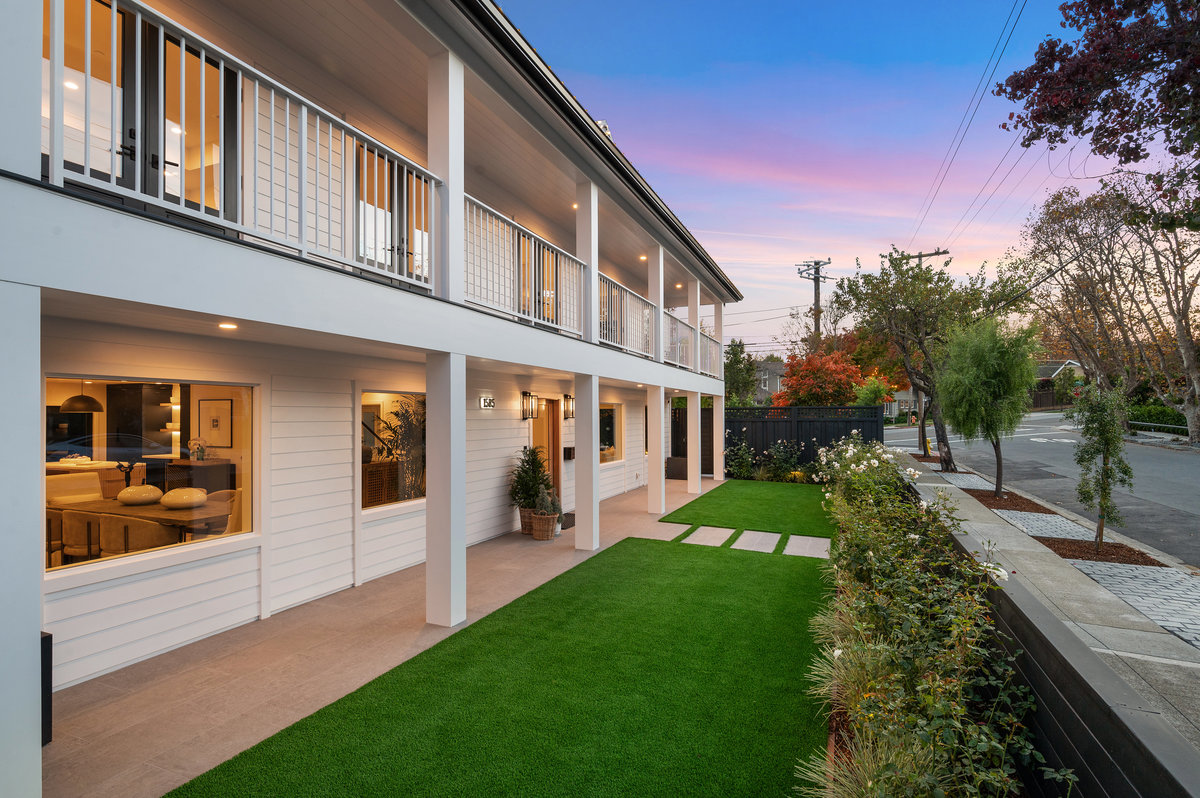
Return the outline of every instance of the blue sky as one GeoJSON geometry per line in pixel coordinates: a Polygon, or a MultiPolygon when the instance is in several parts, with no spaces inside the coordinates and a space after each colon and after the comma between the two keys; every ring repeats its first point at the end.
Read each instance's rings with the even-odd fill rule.
{"type": "MultiPolygon", "coordinates": [[[[747,299],[729,310],[726,333],[766,342],[781,324],[770,309],[793,303],[807,309],[812,287],[795,277],[795,262],[832,256],[834,275],[852,274],[858,258],[869,269],[892,244],[911,251],[950,246],[956,272],[971,271],[1019,244],[1020,224],[1047,192],[1066,184],[1091,185],[1086,176],[1104,171],[1094,158],[1085,164],[1085,145],[1076,152],[1010,149],[1014,136],[998,127],[1015,106],[987,93],[919,235],[912,237],[918,213],[1013,5],[1011,0],[837,4],[806,2],[674,2],[505,0],[503,10],[594,117],[608,121],[615,141],[739,286],[747,299]]],[[[1027,0],[992,83],[1030,62],[1037,43],[1048,34],[1064,35],[1056,2],[1027,0]]]]}

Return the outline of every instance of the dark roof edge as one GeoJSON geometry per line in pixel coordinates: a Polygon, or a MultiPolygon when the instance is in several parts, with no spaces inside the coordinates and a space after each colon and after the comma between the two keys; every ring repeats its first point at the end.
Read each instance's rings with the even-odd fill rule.
{"type": "Polygon", "coordinates": [[[735,302],[744,299],[743,295],[710,255],[615,145],[601,130],[588,113],[492,0],[452,0],[453,4],[496,48],[582,138],[680,239],[710,275],[735,302]]]}

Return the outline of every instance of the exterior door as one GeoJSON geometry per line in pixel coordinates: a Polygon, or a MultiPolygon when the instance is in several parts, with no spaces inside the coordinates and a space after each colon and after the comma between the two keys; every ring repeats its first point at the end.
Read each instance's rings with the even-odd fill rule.
{"type": "Polygon", "coordinates": [[[539,416],[533,420],[532,433],[532,444],[536,447],[540,447],[545,455],[555,494],[561,499],[562,495],[561,484],[561,408],[559,400],[539,399],[539,416]]]}

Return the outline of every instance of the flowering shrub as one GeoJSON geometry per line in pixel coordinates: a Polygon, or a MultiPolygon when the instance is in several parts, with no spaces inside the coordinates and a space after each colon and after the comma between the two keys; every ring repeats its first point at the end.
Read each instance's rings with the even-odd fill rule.
{"type": "MultiPolygon", "coordinates": [[[[728,477],[735,479],[784,482],[807,482],[807,475],[800,467],[801,453],[803,449],[803,443],[798,445],[790,441],[778,440],[769,446],[767,450],[756,454],[743,437],[725,448],[725,470],[728,477]]],[[[725,437],[729,437],[728,430],[725,437]]]]}
{"type": "MultiPolygon", "coordinates": [[[[899,469],[887,447],[853,436],[818,454],[817,480],[826,484],[825,503],[840,531],[831,555],[829,574],[837,588],[833,601],[814,621],[814,630],[824,649],[813,667],[814,692],[825,697],[844,720],[840,743],[845,754],[827,761],[823,752],[800,764],[798,775],[814,784],[801,790],[810,795],[920,795],[999,796],[1020,794],[1014,766],[1042,764],[1023,719],[1034,707],[1027,688],[1017,682],[1012,658],[1002,647],[988,605],[989,574],[1000,576],[995,567],[958,554],[951,540],[958,525],[944,496],[931,504],[916,500],[907,483],[916,477],[899,469]]],[[[1042,768],[1046,776],[1071,782],[1074,774],[1042,768]]]]}
{"type": "MultiPolygon", "coordinates": [[[[726,474],[729,478],[750,480],[754,478],[754,452],[743,437],[732,445],[727,445],[724,456],[726,474]]],[[[729,437],[728,429],[725,436],[729,437]]],[[[747,428],[743,428],[743,434],[747,428]]]]}
{"type": "Polygon", "coordinates": [[[791,475],[799,469],[800,460],[803,444],[797,445],[790,441],[778,440],[758,457],[759,466],[763,469],[767,481],[787,482],[792,480],[791,475]]]}

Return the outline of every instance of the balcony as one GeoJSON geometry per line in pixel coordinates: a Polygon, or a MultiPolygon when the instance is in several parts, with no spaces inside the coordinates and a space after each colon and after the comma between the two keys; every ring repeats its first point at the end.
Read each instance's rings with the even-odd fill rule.
{"type": "MultiPolygon", "coordinates": [[[[52,25],[48,13],[42,48],[42,172],[50,184],[98,192],[126,206],[361,275],[443,296],[443,254],[435,247],[448,213],[442,179],[384,142],[414,147],[387,127],[370,134],[313,101],[266,74],[293,74],[275,63],[257,69],[208,40],[134,0],[71,0],[48,5],[64,15],[52,25]]],[[[585,292],[590,266],[550,240],[568,238],[575,223],[567,197],[580,178],[573,165],[552,151],[526,153],[549,178],[533,184],[499,165],[495,130],[527,143],[536,138],[527,121],[503,113],[502,100],[475,76],[468,79],[468,159],[497,167],[494,175],[478,165],[467,173],[480,189],[464,196],[464,263],[451,279],[463,281],[463,302],[575,337],[585,337],[585,292]],[[519,209],[524,225],[495,208],[519,209]]],[[[656,305],[630,287],[648,280],[645,263],[657,244],[644,225],[605,199],[599,207],[602,248],[595,300],[599,342],[645,358],[655,356],[656,305]]],[[[667,362],[717,377],[720,372],[720,343],[701,336],[696,355],[696,330],[664,312],[663,349],[667,362]]],[[[664,304],[683,298],[684,283],[693,280],[686,265],[667,254],[664,304]]],[[[201,15],[201,29],[218,38],[223,26],[201,15]]]]}

